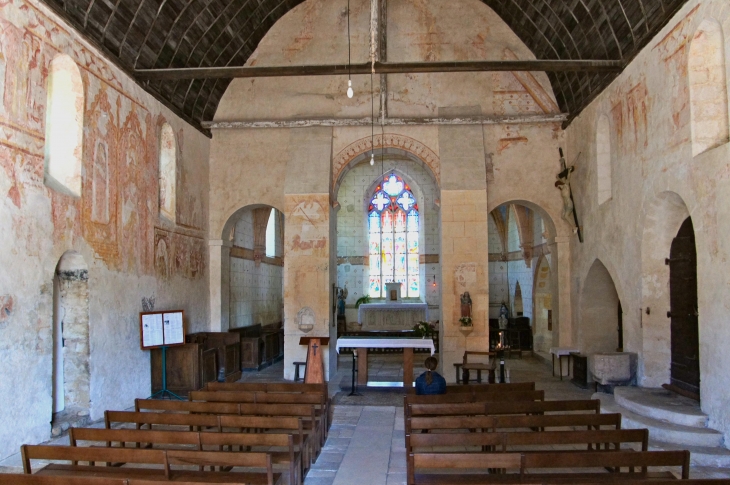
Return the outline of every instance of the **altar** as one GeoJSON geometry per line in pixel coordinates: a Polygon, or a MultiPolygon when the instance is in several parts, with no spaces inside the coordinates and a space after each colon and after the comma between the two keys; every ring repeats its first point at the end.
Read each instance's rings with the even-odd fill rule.
{"type": "Polygon", "coordinates": [[[386,302],[388,303],[377,303],[361,304],[358,309],[358,323],[362,326],[362,330],[410,330],[420,321],[429,321],[428,305],[423,303],[386,302]]]}
{"type": "Polygon", "coordinates": [[[432,356],[435,352],[435,346],[430,338],[423,339],[417,338],[388,338],[366,337],[344,337],[337,339],[336,348],[338,355],[341,348],[352,348],[356,349],[356,354],[358,374],[358,384],[367,385],[368,381],[368,359],[367,361],[368,348],[403,348],[403,364],[404,372],[403,388],[411,388],[413,385],[413,348],[421,349],[422,348],[429,349],[432,356]]]}

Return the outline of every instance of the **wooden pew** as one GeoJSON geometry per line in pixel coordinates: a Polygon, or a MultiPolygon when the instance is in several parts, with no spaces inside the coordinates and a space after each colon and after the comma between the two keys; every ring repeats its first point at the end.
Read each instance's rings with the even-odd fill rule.
{"type": "Polygon", "coordinates": [[[426,416],[473,415],[493,415],[508,414],[523,415],[534,414],[575,412],[600,413],[600,400],[564,400],[560,401],[522,401],[459,403],[433,404],[408,404],[405,409],[405,417],[426,416]]]}
{"type": "MultiPolygon", "coordinates": [[[[647,429],[627,429],[623,430],[524,432],[519,431],[507,432],[473,433],[437,433],[405,435],[406,453],[415,453],[427,448],[478,447],[482,450],[509,452],[521,451],[520,447],[572,445],[586,445],[588,450],[601,450],[601,444],[604,450],[620,450],[622,444],[638,445],[641,451],[648,451],[648,444],[649,434],[647,429]]],[[[525,449],[531,452],[536,450],[525,449]]]]}
{"type": "Polygon", "coordinates": [[[326,439],[326,429],[329,422],[327,404],[326,406],[327,396],[318,393],[314,394],[272,393],[256,391],[191,391],[189,394],[189,401],[216,402],[224,403],[285,404],[305,404],[314,405],[317,412],[315,414],[317,422],[317,428],[320,433],[320,446],[323,446],[326,439]]]}
{"type": "Polygon", "coordinates": [[[474,393],[459,393],[435,395],[406,395],[404,398],[404,405],[413,404],[436,404],[457,403],[480,402],[495,402],[534,401],[544,401],[544,395],[545,391],[541,390],[538,391],[532,390],[530,391],[486,392],[474,393]]]}
{"type": "Polygon", "coordinates": [[[69,461],[73,463],[71,464],[50,463],[36,472],[43,475],[86,476],[167,481],[185,480],[206,483],[238,483],[274,485],[280,478],[280,474],[274,474],[271,455],[267,453],[235,453],[211,451],[161,450],[129,448],[109,448],[33,445],[22,445],[21,452],[25,474],[32,474],[32,460],[69,461]],[[234,471],[226,473],[175,468],[174,467],[191,465],[201,467],[241,467],[266,469],[262,472],[238,472],[234,471]],[[96,463],[115,463],[118,462],[145,466],[144,468],[136,467],[97,466],[96,463]],[[89,462],[88,466],[73,464],[77,462],[89,462]]]}
{"type": "Polygon", "coordinates": [[[626,484],[626,479],[664,478],[670,479],[675,477],[669,472],[648,472],[648,467],[680,467],[683,480],[689,478],[690,456],[689,451],[655,451],[651,452],[619,451],[602,452],[592,451],[575,451],[570,453],[562,452],[476,453],[408,453],[407,485],[505,484],[524,483],[525,479],[542,483],[605,482],[626,484]],[[488,469],[500,469],[515,471],[518,473],[488,474],[488,469]],[[576,470],[570,473],[560,472],[545,472],[546,469],[567,469],[576,470]],[[420,473],[435,470],[443,471],[448,470],[453,473],[420,473]],[[605,473],[604,468],[615,469],[614,473],[605,473]],[[620,472],[621,468],[629,468],[629,472],[620,472]],[[635,468],[640,468],[641,472],[636,472],[635,468]],[[543,469],[539,472],[533,471],[543,469]]]}
{"type": "Polygon", "coordinates": [[[332,421],[332,410],[331,401],[329,397],[329,391],[326,383],[321,384],[291,383],[254,383],[232,382],[210,382],[202,389],[206,391],[248,391],[272,393],[313,394],[318,394],[323,396],[326,409],[326,414],[328,418],[326,432],[328,431],[332,421]]]}
{"type": "Polygon", "coordinates": [[[301,485],[303,469],[302,464],[302,449],[301,436],[282,433],[229,433],[145,430],[82,428],[70,428],[69,433],[70,446],[78,446],[78,441],[106,442],[106,446],[111,447],[114,443],[118,443],[120,447],[125,447],[127,443],[133,443],[137,446],[145,444],[154,449],[171,449],[171,445],[185,445],[193,447],[198,451],[221,451],[226,447],[232,452],[234,446],[240,447],[272,447],[285,448],[287,451],[267,451],[272,457],[272,464],[285,466],[289,473],[290,485],[301,485]],[[218,450],[209,450],[213,446],[218,450]]]}
{"type": "Polygon", "coordinates": [[[302,418],[295,416],[253,416],[219,415],[169,413],[114,411],[105,411],[105,429],[110,429],[115,425],[134,424],[137,430],[147,425],[147,430],[152,430],[160,426],[168,427],[172,426],[185,427],[190,430],[197,429],[209,429],[215,432],[221,433],[227,428],[236,429],[238,433],[247,430],[251,431],[270,430],[285,431],[298,436],[297,440],[304,448],[302,461],[303,471],[308,470],[317,449],[318,439],[304,427],[302,418]]]}
{"type": "MultiPolygon", "coordinates": [[[[446,394],[461,393],[472,393],[491,392],[495,391],[500,392],[525,391],[530,391],[535,390],[535,382],[520,382],[518,383],[491,384],[487,383],[481,384],[468,384],[464,385],[460,384],[447,384],[446,389],[446,394]]],[[[407,394],[412,395],[416,395],[415,388],[408,388],[407,394]]]]}
{"type": "Polygon", "coordinates": [[[314,404],[265,404],[222,402],[204,402],[182,401],[135,399],[135,411],[164,411],[170,413],[188,413],[253,416],[293,416],[302,417],[305,423],[305,433],[315,435],[317,439],[312,441],[315,445],[313,449],[317,456],[323,444],[321,427],[319,424],[321,420],[317,418],[317,410],[314,404]]]}
{"type": "MultiPolygon", "coordinates": [[[[0,474],[0,484],[6,485],[159,485],[158,481],[127,479],[81,477],[71,477],[36,475],[8,474],[0,474]]],[[[623,474],[619,482],[623,485],[730,485],[730,479],[691,479],[679,481],[672,479],[640,479],[624,478],[629,474],[623,474]]],[[[601,482],[591,481],[571,481],[570,485],[606,485],[606,481],[601,482]]],[[[531,480],[530,475],[526,475],[521,483],[527,485],[544,485],[538,480],[531,480]]],[[[175,481],[175,485],[201,485],[201,482],[175,481]]],[[[242,481],[241,485],[245,485],[242,481]]]]}
{"type": "Polygon", "coordinates": [[[489,432],[505,429],[519,429],[524,428],[538,430],[544,430],[552,428],[583,428],[587,430],[612,429],[621,429],[621,413],[612,413],[610,414],[563,414],[541,415],[507,415],[485,416],[451,416],[429,417],[414,417],[405,419],[405,434],[412,434],[425,430],[429,431],[436,430],[481,430],[489,432]]]}

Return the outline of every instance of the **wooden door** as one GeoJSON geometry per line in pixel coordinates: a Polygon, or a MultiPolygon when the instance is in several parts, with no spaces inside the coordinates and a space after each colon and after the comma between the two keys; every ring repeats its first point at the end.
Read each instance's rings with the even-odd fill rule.
{"type": "Polygon", "coordinates": [[[676,387],[699,399],[700,370],[699,363],[698,309],[697,288],[697,265],[695,237],[691,218],[687,218],[683,223],[676,237],[672,242],[669,261],[670,273],[671,335],[671,385],[676,387]]]}

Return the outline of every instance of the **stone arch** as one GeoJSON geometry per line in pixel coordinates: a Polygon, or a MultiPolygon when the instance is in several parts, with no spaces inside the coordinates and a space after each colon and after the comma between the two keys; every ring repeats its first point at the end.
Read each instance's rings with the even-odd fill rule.
{"type": "Polygon", "coordinates": [[[535,266],[533,282],[533,345],[535,350],[542,352],[548,352],[549,348],[553,346],[552,315],[553,286],[550,266],[547,255],[540,255],[535,266]]]}
{"type": "Polygon", "coordinates": [[[498,207],[504,205],[522,205],[530,209],[540,215],[540,216],[544,222],[548,235],[547,239],[551,239],[559,235],[553,218],[550,213],[537,203],[524,199],[507,199],[502,201],[489,201],[488,210],[491,212],[498,207]]]}
{"type": "Polygon", "coordinates": [[[729,134],[727,86],[726,79],[726,65],[722,27],[715,19],[705,19],[699,26],[691,41],[688,60],[692,146],[693,157],[727,142],[729,134]]]}
{"type": "Polygon", "coordinates": [[[61,256],[54,272],[53,317],[53,382],[52,389],[54,415],[65,410],[76,415],[80,412],[88,413],[90,407],[89,328],[89,289],[88,284],[89,274],[88,267],[82,255],[75,251],[67,251],[61,256]]]}
{"type": "Polygon", "coordinates": [[[159,164],[159,207],[160,215],[172,222],[175,222],[176,218],[177,166],[177,144],[175,134],[173,129],[167,122],[163,122],[160,127],[159,132],[158,162],[159,164]]]}
{"type": "Polygon", "coordinates": [[[599,117],[596,128],[596,158],[597,190],[598,204],[600,205],[612,198],[612,181],[611,148],[610,123],[607,116],[604,114],[599,117]]]}
{"type": "MultiPolygon", "coordinates": [[[[387,133],[383,135],[375,135],[374,140],[369,136],[357,140],[344,148],[333,157],[333,163],[332,190],[335,198],[341,182],[347,172],[351,168],[368,158],[373,148],[377,150],[382,149],[383,155],[397,155],[407,157],[427,167],[437,184],[440,188],[440,160],[437,154],[424,144],[412,138],[397,134],[387,133]]],[[[381,153],[376,153],[376,158],[380,157],[381,153]]]]}
{"type": "Polygon", "coordinates": [[[82,167],[84,100],[84,90],[83,81],[78,67],[71,57],[65,54],[57,54],[50,63],[47,84],[47,98],[45,120],[45,160],[44,181],[46,185],[57,191],[77,198],[81,196],[82,180],[82,167]]]}
{"type": "MultiPolygon", "coordinates": [[[[670,381],[671,344],[671,335],[665,312],[670,308],[669,275],[669,267],[664,262],[669,256],[672,241],[690,213],[682,197],[675,192],[665,191],[660,193],[648,204],[643,227],[641,260],[642,264],[642,306],[643,358],[640,364],[643,385],[649,387],[658,387],[670,381]]],[[[698,239],[697,244],[700,255],[701,231],[697,231],[698,239]]]]}
{"type": "Polygon", "coordinates": [[[615,352],[618,346],[619,298],[613,279],[605,265],[599,259],[595,259],[589,270],[582,287],[579,309],[580,319],[578,326],[578,343],[583,354],[590,354],[600,352],[615,352]]]}
{"type": "Polygon", "coordinates": [[[266,235],[272,212],[276,211],[274,237],[280,238],[283,233],[284,214],[271,206],[260,204],[251,204],[238,209],[228,219],[221,234],[224,248],[221,258],[221,295],[220,302],[221,326],[224,330],[261,323],[265,325],[283,321],[283,257],[276,253],[270,256],[266,254],[266,235]],[[236,226],[248,216],[250,234],[236,234],[236,226]],[[253,288],[258,297],[253,299],[253,288]],[[250,275],[248,280],[244,275],[250,275]]]}

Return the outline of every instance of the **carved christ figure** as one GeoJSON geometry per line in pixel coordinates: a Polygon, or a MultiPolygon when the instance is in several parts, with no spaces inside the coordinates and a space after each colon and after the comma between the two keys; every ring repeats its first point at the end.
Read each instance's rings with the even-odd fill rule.
{"type": "Polygon", "coordinates": [[[573,165],[559,174],[555,183],[555,187],[559,189],[563,203],[563,210],[561,215],[562,219],[570,225],[574,233],[577,232],[577,227],[575,223],[574,210],[573,202],[571,197],[570,184],[570,178],[574,169],[573,165]]]}

